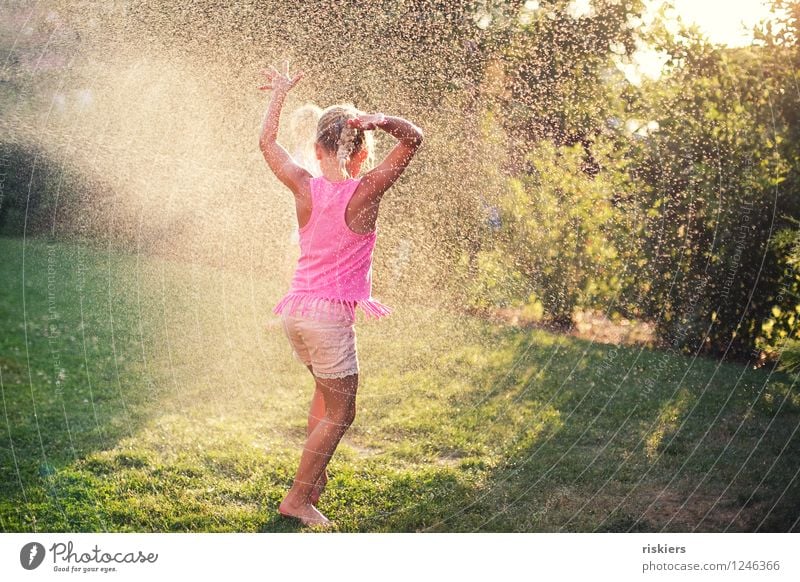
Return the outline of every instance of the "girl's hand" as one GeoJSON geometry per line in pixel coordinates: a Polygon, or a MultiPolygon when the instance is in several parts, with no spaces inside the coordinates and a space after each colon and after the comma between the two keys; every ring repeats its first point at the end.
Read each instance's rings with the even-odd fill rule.
{"type": "Polygon", "coordinates": [[[284,60],[284,73],[279,72],[274,66],[270,66],[270,69],[262,69],[261,72],[265,74],[267,78],[267,83],[259,87],[260,90],[273,90],[277,92],[282,92],[286,93],[296,85],[298,81],[305,75],[302,71],[297,73],[294,77],[290,77],[289,70],[289,60],[284,60]]]}
{"type": "Polygon", "coordinates": [[[360,114],[356,117],[347,121],[348,126],[363,130],[373,130],[380,126],[385,121],[385,117],[381,112],[376,114],[360,114]]]}

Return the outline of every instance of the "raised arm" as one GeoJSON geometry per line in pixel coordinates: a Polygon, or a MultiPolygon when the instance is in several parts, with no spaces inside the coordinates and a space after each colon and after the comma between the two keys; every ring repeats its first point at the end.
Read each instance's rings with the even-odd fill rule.
{"type": "Polygon", "coordinates": [[[364,175],[358,189],[357,196],[362,199],[360,206],[377,205],[382,196],[403,172],[423,141],[423,133],[421,129],[412,123],[402,118],[380,114],[359,115],[356,119],[348,121],[351,125],[365,129],[381,128],[399,141],[379,165],[364,175]]]}
{"type": "Polygon", "coordinates": [[[277,141],[278,126],[283,103],[288,92],[303,76],[302,71],[290,79],[289,75],[288,60],[284,67],[285,73],[280,73],[273,67],[269,70],[264,70],[269,82],[258,88],[262,90],[272,89],[273,91],[267,112],[262,123],[259,140],[260,148],[268,165],[278,179],[288,187],[296,197],[305,193],[308,189],[308,184],[311,177],[308,171],[296,163],[290,155],[277,141]]]}

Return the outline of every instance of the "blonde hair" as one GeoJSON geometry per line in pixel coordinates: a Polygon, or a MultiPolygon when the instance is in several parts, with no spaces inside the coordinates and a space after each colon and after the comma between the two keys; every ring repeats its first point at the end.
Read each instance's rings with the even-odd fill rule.
{"type": "Polygon", "coordinates": [[[309,102],[293,111],[289,120],[287,142],[288,149],[297,162],[316,177],[321,174],[320,168],[314,152],[314,145],[316,138],[317,125],[322,114],[322,109],[314,104],[309,102]]]}
{"type": "Polygon", "coordinates": [[[307,103],[293,111],[289,120],[290,140],[289,146],[294,147],[300,147],[304,146],[315,139],[317,125],[322,114],[322,109],[312,103],[307,103]]]}
{"type": "Polygon", "coordinates": [[[331,106],[322,111],[317,126],[317,132],[316,141],[328,152],[336,154],[340,169],[345,176],[351,177],[346,166],[354,154],[360,152],[362,148],[366,148],[367,152],[366,166],[371,168],[374,145],[372,133],[359,129],[351,127],[347,124],[347,120],[356,118],[361,112],[351,104],[340,104],[331,106]]]}

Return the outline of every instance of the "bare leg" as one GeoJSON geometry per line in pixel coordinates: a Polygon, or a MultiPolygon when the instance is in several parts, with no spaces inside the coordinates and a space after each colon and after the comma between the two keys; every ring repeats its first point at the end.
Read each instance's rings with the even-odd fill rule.
{"type": "MultiPolygon", "coordinates": [[[[319,382],[315,379],[316,384],[314,396],[312,398],[311,404],[308,416],[308,420],[307,437],[311,434],[318,423],[324,416],[326,411],[324,397],[322,390],[319,385],[319,382]]],[[[327,470],[324,470],[322,474],[314,486],[309,496],[309,502],[314,505],[318,504],[319,497],[324,490],[328,480],[327,470]]],[[[313,373],[311,365],[307,365],[308,369],[313,373]]]]}
{"type": "Polygon", "coordinates": [[[299,467],[292,487],[280,505],[279,510],[282,514],[297,517],[306,524],[329,524],[329,520],[310,503],[308,498],[314,485],[324,471],[342,437],[355,418],[355,399],[358,383],[358,373],[340,379],[318,379],[318,385],[321,389],[325,400],[326,412],[309,435],[302,454],[299,467]]]}

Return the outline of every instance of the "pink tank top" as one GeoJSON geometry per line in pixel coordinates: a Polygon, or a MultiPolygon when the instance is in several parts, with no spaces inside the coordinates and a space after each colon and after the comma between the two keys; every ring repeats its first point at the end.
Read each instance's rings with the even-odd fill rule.
{"type": "Polygon", "coordinates": [[[354,322],[356,304],[368,315],[378,318],[390,314],[392,309],[371,297],[373,252],[377,236],[377,230],[367,234],[354,233],[345,222],[345,210],[361,178],[332,182],[323,176],[310,179],[312,210],[310,220],[298,231],[301,254],[288,292],[273,309],[273,313],[295,315],[317,319],[343,319],[354,322]]]}

